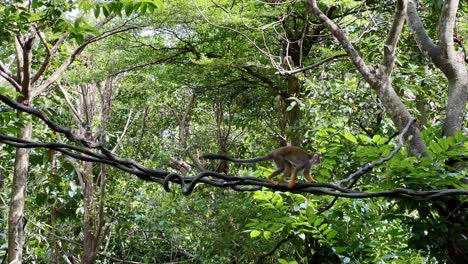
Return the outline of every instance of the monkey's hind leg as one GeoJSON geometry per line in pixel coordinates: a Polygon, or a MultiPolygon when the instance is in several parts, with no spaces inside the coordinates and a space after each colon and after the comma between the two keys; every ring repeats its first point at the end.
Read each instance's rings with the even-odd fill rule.
{"type": "Polygon", "coordinates": [[[279,167],[280,164],[277,164],[278,168],[270,175],[269,174],[268,180],[274,184],[274,185],[278,185],[280,183],[277,181],[273,180],[273,178],[280,174],[284,169],[284,167],[283,166],[279,167]]]}
{"type": "Polygon", "coordinates": [[[289,182],[288,187],[289,189],[293,189],[296,186],[297,178],[298,171],[297,168],[295,168],[292,173],[291,178],[289,182]]]}
{"type": "Polygon", "coordinates": [[[292,166],[289,162],[285,161],[284,166],[284,170],[282,176],[281,176],[279,181],[282,183],[286,182],[286,177],[289,177],[291,173],[292,166]]]}

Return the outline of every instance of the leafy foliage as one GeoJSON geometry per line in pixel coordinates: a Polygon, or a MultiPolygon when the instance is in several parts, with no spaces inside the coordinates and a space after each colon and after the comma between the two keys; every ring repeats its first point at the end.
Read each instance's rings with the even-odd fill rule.
{"type": "MultiPolygon", "coordinates": [[[[336,183],[363,166],[387,156],[395,147],[397,132],[382,106],[347,59],[334,60],[295,75],[301,83],[301,92],[283,99],[288,89],[288,79],[271,66],[279,61],[282,45],[289,33],[303,25],[304,0],[279,3],[256,1],[161,1],[156,0],[62,1],[32,1],[30,6],[23,6],[23,1],[9,1],[0,7],[0,43],[10,43],[17,33],[26,33],[32,22],[45,31],[47,40],[56,40],[61,33],[68,32],[73,41],[67,42],[51,65],[56,67],[76,46],[114,26],[131,25],[136,28],[89,45],[60,80],[60,84],[70,98],[54,84],[43,97],[34,100],[34,106],[62,125],[76,129],[74,115],[66,105],[78,101],[77,87],[83,84],[98,83],[110,76],[115,77],[111,116],[106,135],[106,144],[121,156],[134,159],[146,166],[174,171],[178,162],[187,165],[187,176],[197,172],[197,162],[213,171],[219,166],[197,158],[204,153],[224,151],[229,155],[244,158],[264,155],[279,145],[285,135],[300,134],[304,139],[303,148],[322,153],[323,162],[312,169],[312,175],[320,182],[336,183]],[[294,109],[300,109],[299,123],[283,128],[282,122],[294,109]],[[95,22],[112,18],[98,29],[95,22]]],[[[466,222],[457,222],[466,211],[466,198],[456,199],[446,198],[431,202],[382,199],[338,199],[331,209],[322,210],[334,200],[330,197],[274,192],[266,189],[249,194],[198,186],[191,196],[164,192],[160,186],[140,181],[114,168],[109,168],[104,207],[105,229],[99,249],[98,263],[111,263],[111,258],[136,262],[252,263],[260,258],[273,263],[412,263],[443,262],[446,258],[449,238],[466,231],[466,222]]],[[[444,114],[447,84],[442,75],[418,51],[409,32],[404,31],[392,82],[404,103],[420,121],[429,157],[415,158],[404,148],[388,162],[363,176],[354,188],[370,192],[399,188],[426,190],[454,188],[467,189],[461,180],[467,176],[465,159],[468,146],[465,130],[451,137],[440,137],[440,124],[444,114]]],[[[25,262],[50,262],[53,248],[62,255],[80,256],[84,207],[79,179],[71,158],[58,154],[52,168],[50,150],[33,149],[31,156],[27,206],[28,228],[25,262]]],[[[380,59],[393,10],[393,3],[339,1],[334,17],[356,43],[365,60],[371,63],[380,59]]],[[[18,115],[8,107],[0,105],[0,135],[16,135],[26,120],[35,122],[34,139],[46,142],[71,142],[44,126],[40,121],[25,115],[18,115]]],[[[11,188],[15,148],[0,144],[0,175],[5,184],[0,195],[0,230],[6,230],[9,192],[11,188]]],[[[343,52],[338,44],[322,32],[303,62],[306,66],[343,52]]],[[[228,165],[228,174],[262,177],[273,172],[272,164],[263,163],[254,165],[228,165]]],[[[38,45],[34,67],[38,68],[47,51],[38,45]]],[[[429,1],[428,15],[440,12],[439,1],[429,1]]],[[[14,50],[1,47],[0,61],[8,61],[14,50]]],[[[19,95],[0,83],[0,93],[13,98],[19,95]]],[[[0,231],[0,248],[6,248],[7,231],[0,231]]],[[[435,15],[424,23],[436,25],[435,15]]],[[[99,124],[100,120],[88,120],[90,126],[99,124]]],[[[316,26],[314,18],[309,18],[310,25],[316,26]]]]}

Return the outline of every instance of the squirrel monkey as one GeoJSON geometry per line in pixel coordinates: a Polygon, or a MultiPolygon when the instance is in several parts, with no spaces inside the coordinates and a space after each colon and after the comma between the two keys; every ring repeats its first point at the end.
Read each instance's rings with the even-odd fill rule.
{"type": "Polygon", "coordinates": [[[318,153],[308,153],[301,148],[290,146],[285,146],[274,150],[269,154],[265,156],[249,159],[238,159],[216,154],[207,154],[202,157],[206,159],[217,159],[230,161],[236,163],[252,163],[270,160],[273,160],[277,169],[271,174],[267,179],[277,186],[280,183],[271,179],[283,172],[283,174],[280,178],[280,182],[285,182],[285,177],[291,175],[291,179],[288,184],[288,188],[293,189],[296,185],[297,179],[297,175],[302,169],[304,172],[304,176],[309,182],[313,183],[317,182],[314,178],[310,176],[310,170],[312,166],[321,163],[321,155],[318,153]]]}

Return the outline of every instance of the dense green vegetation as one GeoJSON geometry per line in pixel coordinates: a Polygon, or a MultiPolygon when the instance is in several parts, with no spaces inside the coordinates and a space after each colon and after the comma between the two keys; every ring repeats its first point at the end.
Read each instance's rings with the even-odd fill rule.
{"type": "Polygon", "coordinates": [[[201,0],[188,1],[130,0],[102,1],[33,0],[29,1],[0,1],[0,228],[0,257],[9,263],[257,263],[466,263],[468,256],[467,154],[468,150],[466,100],[468,82],[456,76],[468,76],[464,40],[468,40],[468,3],[462,0],[458,5],[447,51],[442,34],[448,12],[441,1],[421,1],[418,10],[428,37],[442,50],[436,57],[420,50],[411,18],[403,27],[401,35],[390,30],[398,4],[414,1],[319,1],[318,7],[339,26],[356,51],[371,70],[368,76],[359,68],[353,55],[312,11],[311,1],[201,0]],[[274,171],[273,164],[266,162],[242,165],[200,159],[204,153],[217,153],[240,158],[258,157],[288,143],[322,154],[322,163],[312,169],[312,175],[321,183],[340,184],[352,193],[381,193],[398,189],[403,195],[380,195],[374,198],[345,198],[329,186],[301,185],[293,191],[261,181],[256,191],[237,191],[215,175],[209,179],[220,186],[198,183],[191,195],[184,195],[176,179],[170,185],[172,192],[166,192],[162,185],[164,177],[149,176],[121,157],[159,171],[177,173],[187,179],[207,170],[234,176],[264,179],[274,171]],[[349,181],[343,181],[353,173],[386,157],[392,158],[349,181]],[[412,191],[432,191],[443,194],[427,201],[412,191]],[[418,119],[403,137],[402,132],[409,117],[418,119]],[[395,103],[401,102],[407,114],[394,110],[395,103]],[[388,44],[388,35],[397,37],[398,45],[388,44]],[[332,195],[318,193],[313,189],[329,191],[332,195]],[[439,58],[449,69],[440,67],[439,58]]]}

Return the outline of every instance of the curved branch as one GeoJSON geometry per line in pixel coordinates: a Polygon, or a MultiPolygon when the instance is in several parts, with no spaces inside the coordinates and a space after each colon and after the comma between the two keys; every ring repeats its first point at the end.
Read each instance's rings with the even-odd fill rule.
{"type": "Polygon", "coordinates": [[[279,191],[297,193],[307,193],[319,195],[328,195],[337,197],[358,198],[374,198],[378,197],[397,198],[404,198],[423,201],[435,199],[446,196],[468,195],[468,190],[454,189],[442,190],[422,191],[400,188],[378,192],[360,192],[329,183],[305,183],[299,184],[293,189],[289,189],[286,183],[278,185],[276,185],[267,180],[253,177],[247,177],[231,176],[210,171],[206,171],[199,174],[194,177],[183,177],[174,173],[146,168],[132,160],[120,158],[116,156],[101,155],[96,153],[90,154],[86,149],[61,143],[44,143],[17,139],[2,135],[0,138],[0,142],[16,147],[27,148],[35,148],[39,147],[53,149],[73,158],[88,161],[99,163],[104,163],[134,175],[143,180],[155,182],[162,184],[169,192],[168,183],[171,182],[181,185],[182,193],[186,195],[191,194],[198,183],[202,183],[216,187],[225,188],[230,188],[236,191],[256,191],[264,187],[268,188],[274,191],[279,191]],[[79,153],[68,150],[70,149],[79,153]]]}
{"type": "Polygon", "coordinates": [[[290,234],[278,242],[274,248],[268,252],[258,257],[257,262],[258,263],[263,263],[262,261],[267,257],[274,254],[277,249],[286,242],[290,240],[295,237],[296,234],[292,233],[293,234],[290,234]]]}
{"type": "Polygon", "coordinates": [[[374,168],[375,167],[381,165],[386,162],[390,160],[401,148],[404,142],[404,136],[407,132],[410,127],[416,120],[417,119],[410,119],[407,124],[400,134],[399,137],[397,145],[391,152],[390,154],[376,162],[368,164],[367,164],[362,167],[357,171],[353,173],[348,177],[337,182],[338,183],[336,183],[339,187],[342,183],[350,181],[354,179],[353,183],[348,186],[348,188],[351,188],[357,181],[363,175],[374,168]]]}
{"type": "MultiPolygon", "coordinates": [[[[353,180],[353,182],[347,186],[348,189],[352,188],[357,182],[362,175],[371,170],[376,166],[380,165],[389,160],[400,150],[404,142],[404,136],[408,130],[411,125],[416,121],[416,119],[412,119],[408,121],[406,127],[402,131],[399,136],[397,145],[391,153],[385,157],[376,162],[370,164],[366,164],[348,177],[339,181],[336,183],[338,186],[345,182],[353,180]]],[[[335,204],[339,197],[335,197],[328,205],[318,210],[317,215],[319,215],[328,210],[335,204]]]]}
{"type": "Polygon", "coordinates": [[[53,57],[57,51],[61,46],[63,43],[67,38],[69,34],[68,32],[62,33],[52,48],[52,49],[49,48],[44,33],[40,31],[38,31],[38,33],[40,40],[44,47],[46,51],[46,55],[40,67],[37,71],[37,72],[32,75],[31,82],[32,83],[36,82],[42,75],[49,66],[51,62],[53,57]]]}
{"type": "Polygon", "coordinates": [[[55,123],[47,116],[42,112],[30,106],[25,105],[17,102],[0,93],[0,101],[13,108],[19,111],[28,113],[35,116],[40,119],[49,127],[53,130],[59,133],[63,134],[72,141],[79,142],[85,146],[89,148],[96,148],[100,146],[100,143],[91,142],[87,141],[84,137],[77,136],[72,133],[71,129],[61,126],[55,123]]]}
{"type": "Polygon", "coordinates": [[[31,93],[31,97],[35,97],[40,94],[58,79],[68,68],[76,59],[83,51],[88,45],[108,37],[116,34],[134,29],[139,28],[138,26],[124,26],[126,25],[120,27],[112,29],[113,30],[106,31],[96,36],[91,37],[87,39],[79,46],[75,49],[72,53],[53,73],[43,82],[34,89],[31,93]]]}
{"type": "MultiPolygon", "coordinates": [[[[164,185],[165,189],[169,191],[168,184],[170,182],[180,184],[182,188],[182,192],[187,195],[192,193],[198,183],[202,183],[213,186],[223,188],[230,188],[236,191],[256,191],[264,187],[277,191],[297,193],[308,193],[320,195],[328,195],[338,197],[358,198],[391,197],[395,198],[402,197],[417,200],[430,200],[445,196],[468,195],[468,190],[451,189],[447,190],[419,191],[400,188],[379,192],[359,192],[348,188],[344,188],[338,185],[327,183],[299,184],[293,189],[289,189],[286,183],[278,185],[276,185],[265,179],[261,179],[254,177],[245,177],[231,176],[210,171],[205,171],[193,177],[182,177],[174,173],[145,167],[130,159],[122,158],[115,155],[100,143],[92,142],[80,138],[71,133],[70,128],[65,128],[51,121],[45,114],[34,108],[16,103],[0,93],[0,101],[2,101],[11,107],[21,111],[29,113],[41,119],[54,131],[66,135],[71,141],[83,144],[86,147],[82,147],[61,143],[45,143],[34,141],[24,140],[4,135],[0,135],[0,142],[16,147],[27,148],[46,148],[55,150],[73,158],[81,160],[107,164],[134,175],[143,180],[155,182],[164,185]],[[95,149],[89,149],[91,145],[95,149]]],[[[362,175],[376,165],[365,165],[365,168],[346,178],[352,180],[357,181],[362,175]]],[[[380,164],[387,160],[383,159],[380,164]]]]}

